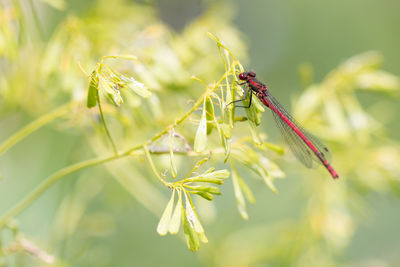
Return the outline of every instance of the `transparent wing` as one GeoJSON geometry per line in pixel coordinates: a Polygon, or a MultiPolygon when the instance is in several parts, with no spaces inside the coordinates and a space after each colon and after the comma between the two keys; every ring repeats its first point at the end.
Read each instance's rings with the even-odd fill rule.
{"type": "MultiPolygon", "coordinates": [[[[296,133],[279,115],[272,111],[276,123],[290,149],[294,154],[305,166],[310,168],[316,166],[315,162],[316,163],[321,164],[321,161],[307,145],[296,133]]],[[[304,129],[285,109],[272,95],[268,94],[266,97],[288,120],[300,130],[303,134],[317,149],[321,153],[322,159],[329,157],[329,150],[313,135],[304,129]]]]}
{"type": "Polygon", "coordinates": [[[313,167],[313,154],[314,154],[312,151],[304,142],[290,127],[290,126],[285,123],[276,113],[272,112],[276,123],[286,143],[290,149],[299,161],[309,168],[313,167]]]}

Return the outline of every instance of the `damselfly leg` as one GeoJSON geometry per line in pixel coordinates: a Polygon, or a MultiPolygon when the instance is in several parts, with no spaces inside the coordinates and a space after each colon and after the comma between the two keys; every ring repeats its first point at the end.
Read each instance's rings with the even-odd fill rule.
{"type": "MultiPolygon", "coordinates": [[[[245,100],[246,100],[248,89],[248,88],[247,84],[246,84],[242,99],[237,100],[233,101],[226,105],[226,107],[230,105],[231,104],[244,101],[245,100]]],[[[252,96],[253,94],[251,90],[250,91],[249,104],[246,106],[241,106],[235,105],[235,107],[250,108],[252,101],[252,96]]],[[[237,83],[240,85],[244,84],[246,83],[237,83]]]]}

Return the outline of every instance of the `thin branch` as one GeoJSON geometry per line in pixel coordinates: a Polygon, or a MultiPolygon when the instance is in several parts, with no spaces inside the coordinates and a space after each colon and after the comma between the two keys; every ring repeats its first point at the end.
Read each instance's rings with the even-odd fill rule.
{"type": "Polygon", "coordinates": [[[125,151],[120,154],[100,158],[96,158],[73,164],[56,172],[47,178],[32,191],[29,195],[24,198],[14,206],[9,209],[4,215],[0,217],[0,228],[3,228],[9,220],[17,215],[30,205],[45,191],[56,182],[67,175],[71,174],[86,168],[115,160],[129,155],[133,152],[149,145],[185,120],[192,113],[201,105],[205,97],[213,93],[213,92],[229,72],[226,72],[214,86],[210,88],[207,87],[206,92],[201,95],[192,108],[181,117],[148,140],[125,151]]]}
{"type": "Polygon", "coordinates": [[[20,130],[11,136],[0,145],[0,156],[13,146],[32,133],[43,126],[49,123],[55,119],[62,116],[68,112],[76,103],[73,102],[66,104],[55,110],[40,117],[24,127],[20,130]]]}
{"type": "Polygon", "coordinates": [[[164,179],[161,177],[156,168],[153,161],[152,160],[148,149],[146,145],[144,145],[143,148],[144,151],[147,159],[150,165],[153,172],[160,181],[165,185],[167,185],[164,179]]]}
{"type": "Polygon", "coordinates": [[[28,195],[24,198],[18,203],[4,214],[0,219],[0,228],[4,227],[5,224],[12,218],[18,214],[31,204],[45,191],[58,180],[67,175],[73,173],[91,166],[93,166],[108,162],[120,157],[120,156],[116,155],[103,158],[98,158],[85,161],[74,164],[64,168],[56,172],[45,180],[40,184],[28,195]]]}
{"type": "Polygon", "coordinates": [[[97,102],[101,119],[103,125],[107,136],[113,148],[114,154],[117,155],[118,153],[117,147],[116,146],[112,138],[107,126],[102,109],[101,104],[100,98],[99,95],[99,90],[96,90],[96,94],[97,102]]]}
{"type": "MultiPolygon", "coordinates": [[[[152,147],[148,149],[151,154],[168,154],[170,153],[170,149],[166,148],[158,147],[152,147]]],[[[177,148],[172,150],[174,154],[188,154],[186,153],[191,152],[191,150],[183,149],[179,149],[177,148]]]]}

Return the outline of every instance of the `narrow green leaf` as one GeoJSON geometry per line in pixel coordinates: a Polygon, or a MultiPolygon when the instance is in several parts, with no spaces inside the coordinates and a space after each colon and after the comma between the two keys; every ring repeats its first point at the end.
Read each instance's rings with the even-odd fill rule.
{"type": "Polygon", "coordinates": [[[203,233],[197,233],[199,238],[202,243],[208,243],[208,239],[205,234],[205,232],[201,232],[203,233]]]}
{"type": "Polygon", "coordinates": [[[259,163],[259,164],[266,173],[268,173],[268,176],[276,178],[284,178],[285,176],[285,175],[278,165],[267,158],[265,157],[261,157],[259,163]]]}
{"type": "Polygon", "coordinates": [[[211,178],[205,177],[197,176],[195,177],[191,177],[184,180],[187,182],[202,182],[211,183],[219,185],[221,185],[223,184],[223,180],[215,178],[211,178]]]}
{"type": "Polygon", "coordinates": [[[224,164],[228,158],[229,158],[231,150],[230,147],[230,139],[227,139],[224,135],[222,131],[221,127],[215,117],[214,120],[214,121],[218,131],[218,133],[220,137],[221,143],[224,149],[225,153],[224,164]]]}
{"type": "Polygon", "coordinates": [[[118,93],[114,94],[110,94],[108,93],[104,94],[104,95],[108,101],[108,102],[112,104],[116,107],[120,107],[120,106],[123,102],[123,100],[119,93],[119,90],[118,93]]]}
{"type": "Polygon", "coordinates": [[[87,99],[87,107],[90,108],[96,106],[97,102],[97,98],[98,82],[98,78],[96,72],[97,71],[93,71],[91,77],[90,75],[90,80],[89,85],[87,99]]]}
{"type": "Polygon", "coordinates": [[[224,169],[223,170],[219,170],[211,172],[211,173],[204,174],[201,176],[205,177],[212,178],[222,179],[226,179],[228,178],[230,174],[228,170],[224,169]]]}
{"type": "Polygon", "coordinates": [[[238,210],[242,218],[247,220],[248,219],[248,215],[246,209],[246,205],[245,201],[241,188],[239,184],[239,177],[233,165],[231,165],[232,167],[232,178],[234,189],[235,196],[237,204],[238,210]]]}
{"type": "Polygon", "coordinates": [[[225,143],[224,150],[225,150],[224,163],[226,163],[229,158],[231,151],[231,139],[225,139],[224,145],[225,143]]]}
{"type": "Polygon", "coordinates": [[[228,139],[231,137],[231,129],[229,125],[229,121],[227,116],[229,115],[226,114],[224,115],[226,119],[223,119],[224,121],[222,125],[221,126],[222,132],[224,136],[228,139]]]}
{"type": "Polygon", "coordinates": [[[175,162],[173,149],[172,130],[169,134],[169,145],[170,157],[171,173],[173,178],[176,178],[177,176],[177,170],[175,162]]]}
{"type": "Polygon", "coordinates": [[[90,108],[95,107],[97,103],[97,99],[96,94],[97,94],[97,90],[94,86],[90,85],[88,90],[87,101],[87,107],[90,108]]]}
{"type": "MultiPolygon", "coordinates": [[[[255,122],[257,117],[257,113],[255,108],[253,103],[250,107],[245,110],[246,114],[247,117],[249,121],[255,122]]],[[[246,99],[245,103],[243,104],[246,105],[247,105],[249,100],[246,99]]]]}
{"type": "Polygon", "coordinates": [[[256,166],[256,168],[259,173],[262,177],[265,183],[273,193],[277,194],[278,192],[278,191],[274,185],[272,181],[273,178],[260,166],[256,166]]]}
{"type": "Polygon", "coordinates": [[[207,142],[207,125],[206,112],[205,105],[206,99],[204,99],[203,107],[203,111],[198,128],[196,134],[194,144],[194,148],[195,152],[202,152],[205,150],[207,142]]]}
{"type": "Polygon", "coordinates": [[[220,127],[222,131],[222,133],[225,137],[226,138],[230,138],[231,136],[231,129],[229,123],[229,113],[227,112],[231,111],[228,109],[233,107],[230,107],[232,106],[226,107],[227,104],[223,98],[222,101],[221,101],[224,108],[221,108],[221,112],[222,124],[220,124],[220,127]]]}
{"type": "Polygon", "coordinates": [[[223,108],[221,108],[221,116],[222,120],[221,129],[224,136],[228,139],[231,137],[231,125],[233,110],[233,105],[226,106],[233,101],[229,89],[230,87],[227,76],[226,79],[226,84],[227,82],[226,89],[226,97],[225,101],[222,97],[223,108]]]}
{"type": "Polygon", "coordinates": [[[206,170],[203,174],[207,174],[212,172],[216,169],[214,167],[210,167],[210,168],[206,170]]]}
{"type": "Polygon", "coordinates": [[[215,115],[214,106],[212,102],[211,98],[207,97],[206,106],[206,110],[207,128],[207,135],[211,134],[212,130],[213,130],[214,126],[212,122],[214,119],[215,115]]]}
{"type": "Polygon", "coordinates": [[[209,172],[209,170],[206,172],[202,174],[197,176],[191,177],[185,179],[186,182],[206,182],[210,183],[219,184],[217,185],[223,184],[223,179],[227,179],[229,176],[230,175],[228,170],[224,169],[222,170],[221,170],[209,172]]]}
{"type": "MultiPolygon", "coordinates": [[[[230,103],[234,100],[235,94],[236,79],[236,75],[232,75],[232,79],[231,84],[234,85],[235,86],[230,86],[229,82],[228,84],[227,82],[226,95],[226,103],[230,103]]],[[[228,119],[228,123],[230,128],[233,128],[234,118],[234,105],[230,105],[226,108],[228,108],[228,113],[227,111],[228,119]]]]}
{"type": "Polygon", "coordinates": [[[200,191],[207,192],[212,194],[221,195],[221,193],[219,189],[219,188],[212,186],[192,186],[189,188],[197,191],[200,191]]]}
{"type": "Polygon", "coordinates": [[[182,204],[182,215],[183,213],[182,219],[183,227],[185,236],[187,241],[187,245],[189,249],[193,251],[197,251],[198,250],[200,246],[199,242],[198,237],[190,223],[187,218],[187,215],[185,209],[182,204]]]}
{"type": "Polygon", "coordinates": [[[250,203],[255,203],[255,198],[251,190],[248,186],[244,181],[242,177],[238,176],[238,181],[241,188],[244,194],[244,195],[250,203]]]}
{"type": "Polygon", "coordinates": [[[111,84],[114,85],[106,79],[103,75],[98,73],[97,75],[99,83],[98,88],[105,94],[113,94],[114,89],[112,88],[111,84]]]}
{"type": "Polygon", "coordinates": [[[256,113],[258,118],[260,117],[259,114],[260,113],[265,111],[265,109],[263,105],[262,105],[258,99],[253,99],[252,106],[253,104],[256,111],[256,113]]]}
{"type": "Polygon", "coordinates": [[[253,123],[257,126],[260,125],[261,121],[260,115],[261,117],[261,112],[265,110],[264,109],[260,104],[257,99],[254,99],[250,108],[246,109],[246,114],[249,120],[250,121],[255,122],[253,123]]]}
{"type": "Polygon", "coordinates": [[[186,215],[188,220],[195,231],[197,233],[204,233],[204,230],[196,214],[192,203],[191,200],[189,200],[187,195],[185,193],[186,211],[186,215]]]}
{"type": "Polygon", "coordinates": [[[99,75],[99,87],[104,95],[108,100],[111,103],[118,107],[123,103],[123,100],[118,89],[117,88],[118,86],[107,80],[103,75],[99,75]]]}
{"type": "Polygon", "coordinates": [[[144,98],[147,98],[151,96],[152,95],[151,91],[148,90],[143,83],[139,82],[133,78],[131,77],[126,80],[125,79],[127,87],[131,89],[133,91],[138,95],[144,98]]]}
{"type": "Polygon", "coordinates": [[[192,191],[191,193],[196,194],[200,196],[209,201],[212,201],[213,199],[213,195],[207,192],[196,191],[192,191]]]}
{"type": "Polygon", "coordinates": [[[277,194],[278,192],[278,191],[274,185],[270,177],[268,176],[263,176],[264,181],[266,184],[270,189],[273,193],[277,194]]]}
{"type": "Polygon", "coordinates": [[[171,218],[171,215],[173,210],[174,198],[175,190],[173,190],[171,198],[168,203],[160,219],[157,229],[158,234],[162,236],[166,235],[167,234],[171,218]]]}
{"type": "Polygon", "coordinates": [[[246,165],[246,166],[251,168],[252,165],[254,165],[254,163],[259,162],[260,155],[259,157],[259,155],[254,149],[243,143],[239,145],[241,146],[234,147],[236,148],[232,151],[233,157],[241,162],[246,165]]]}
{"type": "Polygon", "coordinates": [[[197,251],[200,247],[198,237],[193,228],[192,229],[187,219],[185,217],[183,224],[184,231],[187,242],[187,244],[188,248],[192,251],[197,251]]]}
{"type": "Polygon", "coordinates": [[[272,150],[277,153],[281,155],[283,155],[285,153],[284,148],[278,145],[272,144],[273,143],[263,142],[260,147],[261,149],[265,150],[269,149],[272,150]]]}
{"type": "Polygon", "coordinates": [[[171,220],[169,224],[169,232],[172,234],[177,234],[179,230],[181,221],[183,204],[182,201],[182,192],[180,189],[178,192],[178,201],[172,216],[171,220]]]}
{"type": "Polygon", "coordinates": [[[261,145],[262,143],[262,141],[259,135],[256,124],[252,121],[249,120],[248,123],[249,121],[249,127],[251,134],[253,140],[255,144],[261,145]]]}

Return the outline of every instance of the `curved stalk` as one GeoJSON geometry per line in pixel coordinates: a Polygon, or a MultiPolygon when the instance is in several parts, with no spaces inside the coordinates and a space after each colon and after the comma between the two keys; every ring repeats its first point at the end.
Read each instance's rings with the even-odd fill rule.
{"type": "Polygon", "coordinates": [[[111,144],[115,155],[119,154],[116,146],[112,138],[107,126],[103,112],[99,95],[99,91],[97,90],[96,89],[96,94],[97,102],[101,119],[103,125],[107,136],[111,144]]]}
{"type": "Polygon", "coordinates": [[[107,162],[112,160],[118,158],[118,155],[114,155],[109,157],[93,159],[77,163],[62,169],[56,172],[45,180],[40,184],[28,195],[8,211],[0,218],[0,229],[5,226],[9,220],[18,214],[31,204],[45,191],[52,185],[57,181],[69,174],[76,172],[85,168],[107,162]]]}
{"type": "Polygon", "coordinates": [[[206,96],[211,95],[217,86],[224,78],[226,74],[211,88],[207,88],[206,92],[197,100],[191,109],[173,123],[164,128],[164,129],[143,143],[128,149],[121,153],[106,157],[92,159],[73,164],[58,171],[51,175],[40,184],[27,196],[14,206],[9,209],[4,215],[0,217],[0,228],[4,227],[8,221],[17,215],[30,205],[45,191],[56,182],[67,175],[71,174],[88,167],[94,166],[127,156],[136,150],[140,150],[147,146],[180,124],[195,111],[202,103],[206,96]]]}
{"type": "Polygon", "coordinates": [[[2,143],[0,145],[0,156],[13,146],[30,134],[43,126],[49,123],[55,119],[64,115],[75,103],[71,102],[55,110],[40,117],[27,125],[17,132],[15,133],[2,143]]]}

